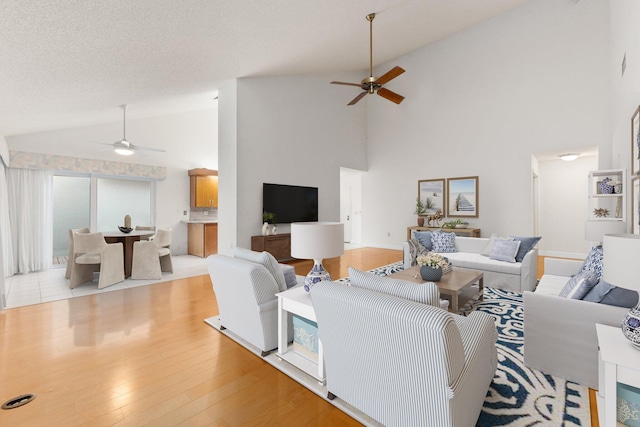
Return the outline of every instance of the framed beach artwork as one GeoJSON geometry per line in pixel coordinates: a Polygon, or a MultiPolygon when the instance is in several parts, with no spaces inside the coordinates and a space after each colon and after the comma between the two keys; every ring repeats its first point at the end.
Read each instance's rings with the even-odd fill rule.
{"type": "Polygon", "coordinates": [[[632,224],[632,228],[631,232],[636,235],[640,234],[640,176],[636,176],[632,178],[631,185],[632,189],[631,200],[632,211],[631,214],[632,224]]]}
{"type": "Polygon", "coordinates": [[[476,175],[475,177],[469,177],[451,178],[447,179],[447,191],[448,195],[447,212],[447,217],[467,217],[478,218],[478,183],[479,179],[476,175]]]}
{"type": "Polygon", "coordinates": [[[631,124],[632,133],[631,131],[632,138],[631,157],[632,163],[631,170],[632,176],[637,175],[640,171],[640,107],[638,107],[632,117],[631,124]]]}
{"type": "Polygon", "coordinates": [[[418,180],[418,197],[423,203],[426,209],[425,215],[435,214],[439,209],[444,216],[445,208],[445,202],[446,198],[445,193],[445,179],[434,179],[430,180],[418,180]]]}

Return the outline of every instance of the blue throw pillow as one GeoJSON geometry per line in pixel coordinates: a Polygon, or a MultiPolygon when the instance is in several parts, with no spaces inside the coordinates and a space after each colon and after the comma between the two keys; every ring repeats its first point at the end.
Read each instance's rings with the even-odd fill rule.
{"type": "Polygon", "coordinates": [[[501,261],[515,263],[516,261],[515,257],[519,249],[521,242],[517,241],[495,240],[492,248],[489,255],[489,258],[501,261]]]}
{"type": "Polygon", "coordinates": [[[525,256],[539,241],[542,237],[515,237],[514,235],[513,240],[521,242],[518,252],[515,258],[517,262],[522,262],[525,256]]]}
{"type": "Polygon", "coordinates": [[[599,245],[592,247],[582,266],[581,271],[595,271],[599,280],[602,276],[603,260],[603,252],[602,245],[599,245]]]}
{"type": "Polygon", "coordinates": [[[434,231],[431,236],[432,247],[434,252],[441,253],[450,253],[457,252],[455,245],[455,233],[451,232],[434,231]]]}
{"type": "Polygon", "coordinates": [[[635,307],[639,300],[638,292],[614,286],[604,280],[600,280],[596,286],[583,298],[583,300],[593,302],[628,308],[635,307]]]}
{"type": "Polygon", "coordinates": [[[568,281],[560,292],[559,297],[582,300],[598,283],[598,279],[596,273],[591,271],[584,271],[574,276],[568,281]]]}
{"type": "Polygon", "coordinates": [[[432,232],[428,231],[416,231],[418,232],[414,232],[414,237],[419,241],[421,245],[429,251],[433,250],[431,236],[432,232]]]}

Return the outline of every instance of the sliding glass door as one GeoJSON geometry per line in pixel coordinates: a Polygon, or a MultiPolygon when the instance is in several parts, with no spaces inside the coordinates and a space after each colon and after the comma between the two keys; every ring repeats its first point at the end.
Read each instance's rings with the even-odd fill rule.
{"type": "Polygon", "coordinates": [[[67,256],[68,254],[69,229],[84,228],[89,228],[91,219],[90,199],[90,191],[91,183],[89,177],[77,176],[68,176],[54,175],[53,180],[53,250],[54,264],[56,264],[56,258],[67,256]]]}
{"type": "Polygon", "coordinates": [[[53,247],[54,265],[57,257],[63,257],[68,255],[68,235],[69,229],[80,228],[90,228],[92,232],[116,231],[119,226],[123,226],[125,214],[130,216],[132,227],[137,225],[152,226],[155,221],[155,196],[156,188],[155,181],[123,178],[103,177],[55,175],[53,181],[53,247]]]}

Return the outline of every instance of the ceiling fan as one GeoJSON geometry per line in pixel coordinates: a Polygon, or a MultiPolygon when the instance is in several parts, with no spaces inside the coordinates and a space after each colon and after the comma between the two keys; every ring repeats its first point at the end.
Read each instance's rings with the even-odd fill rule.
{"type": "Polygon", "coordinates": [[[399,105],[404,99],[404,97],[381,86],[405,72],[405,70],[398,66],[396,66],[380,77],[374,77],[372,69],[373,57],[373,38],[372,34],[373,30],[372,23],[376,13],[370,13],[366,17],[370,24],[370,74],[368,78],[363,79],[361,83],[350,83],[346,82],[332,81],[331,84],[336,84],[354,86],[360,87],[363,91],[350,102],[346,105],[354,105],[366,95],[375,93],[399,105]]]}
{"type": "Polygon", "coordinates": [[[117,154],[126,156],[134,154],[135,151],[140,150],[152,151],[161,152],[165,152],[165,150],[154,148],[135,145],[126,140],[126,111],[128,105],[124,104],[119,106],[123,111],[123,138],[119,141],[112,143],[101,143],[99,144],[112,146],[117,154]]]}

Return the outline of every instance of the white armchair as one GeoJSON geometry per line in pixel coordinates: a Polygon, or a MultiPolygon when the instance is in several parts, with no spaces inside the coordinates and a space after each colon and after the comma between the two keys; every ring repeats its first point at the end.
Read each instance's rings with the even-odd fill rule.
{"type": "Polygon", "coordinates": [[[123,281],[124,281],[124,260],[123,247],[122,243],[107,244],[102,233],[73,233],[74,249],[73,262],[69,285],[71,289],[81,284],[93,281],[93,272],[99,272],[98,288],[101,289],[123,281]]]}
{"type": "Polygon", "coordinates": [[[73,233],[81,233],[86,234],[90,232],[89,228],[82,228],[80,229],[69,229],[69,252],[68,256],[66,269],[65,276],[66,280],[71,278],[71,273],[74,263],[74,254],[73,233]]]}
{"type": "Polygon", "coordinates": [[[132,262],[132,270],[131,279],[162,279],[162,272],[168,272],[173,273],[172,262],[170,248],[172,234],[171,230],[158,230],[152,241],[138,241],[134,242],[132,262]]]}
{"type": "Polygon", "coordinates": [[[493,318],[485,313],[473,312],[467,317],[458,316],[431,305],[423,304],[378,292],[332,282],[321,282],[310,290],[318,325],[318,331],[324,350],[329,400],[338,397],[385,425],[390,426],[469,426],[475,425],[497,366],[496,331],[493,318]]]}
{"type": "MultiPolygon", "coordinates": [[[[220,316],[220,325],[261,350],[264,356],[278,347],[278,303],[275,294],[281,291],[272,274],[263,265],[238,258],[234,258],[219,254],[208,256],[207,261],[208,268],[216,298],[220,316]]],[[[292,340],[293,328],[291,324],[288,329],[290,333],[289,341],[292,340]]]]}

